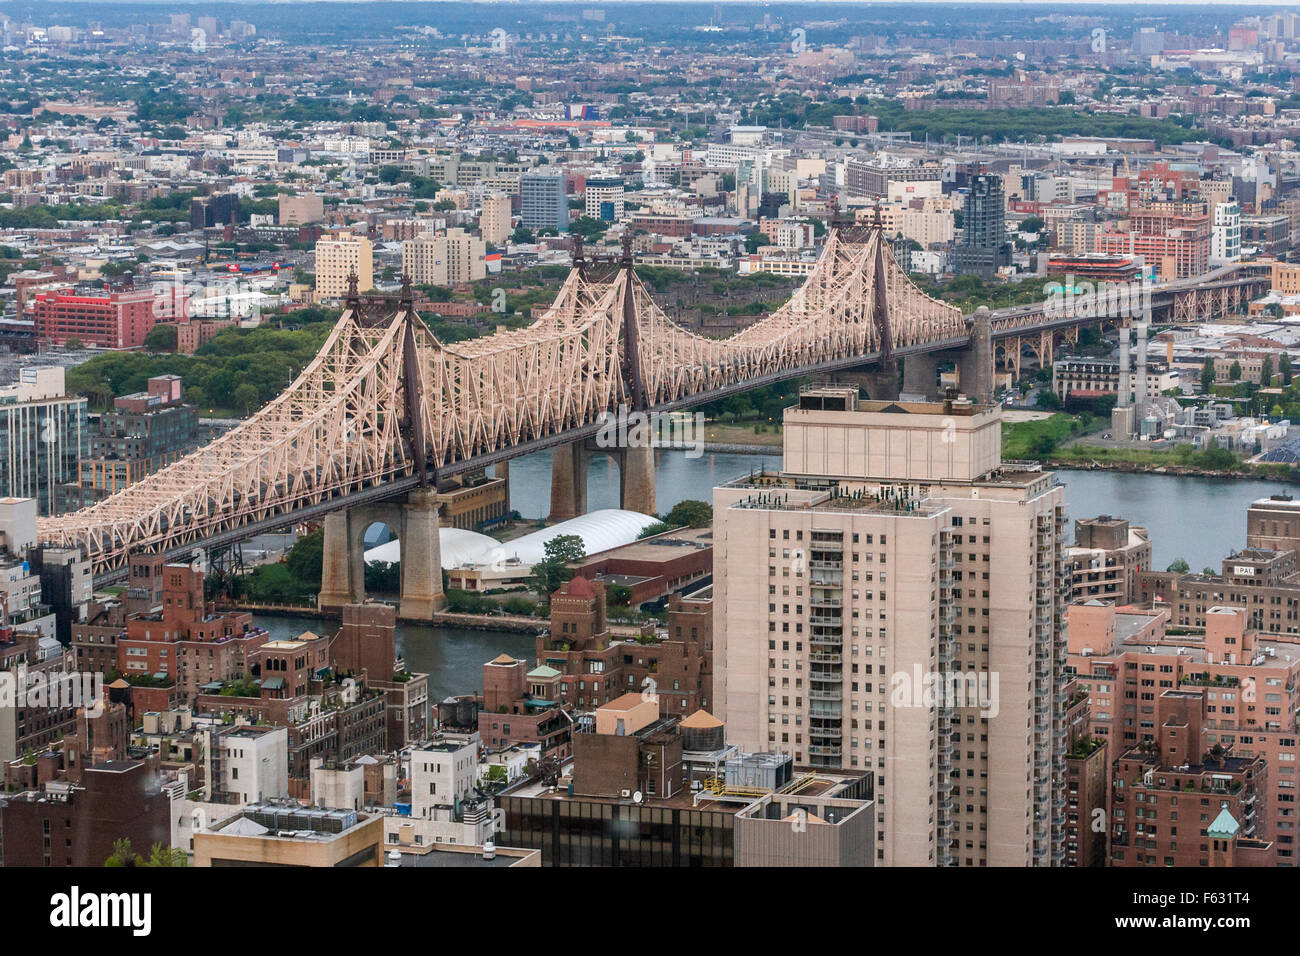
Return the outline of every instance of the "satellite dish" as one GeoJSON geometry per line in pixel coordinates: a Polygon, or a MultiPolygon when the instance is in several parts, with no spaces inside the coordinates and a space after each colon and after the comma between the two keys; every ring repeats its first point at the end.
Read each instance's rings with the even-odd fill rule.
{"type": "Polygon", "coordinates": [[[633,802],[636,804],[641,804],[643,801],[643,795],[641,791],[638,790],[633,793],[633,802]]]}

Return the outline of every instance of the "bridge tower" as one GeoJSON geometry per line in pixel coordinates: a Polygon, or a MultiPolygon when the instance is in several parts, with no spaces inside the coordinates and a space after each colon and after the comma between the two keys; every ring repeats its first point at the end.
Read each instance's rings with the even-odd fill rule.
{"type": "MultiPolygon", "coordinates": [[[[654,516],[656,513],[655,463],[652,428],[619,427],[615,433],[628,438],[616,447],[602,447],[590,441],[578,441],[555,447],[552,459],[551,509],[548,520],[553,523],[581,515],[587,511],[586,471],[592,455],[601,452],[617,459],[620,478],[620,508],[654,516]]],[[[646,412],[646,403],[641,374],[636,307],[633,291],[634,265],[631,236],[624,236],[623,253],[619,263],[624,289],[622,323],[622,370],[624,383],[631,400],[630,408],[618,412],[646,412]]],[[[583,265],[581,247],[578,243],[574,253],[575,268],[583,265]]]]}
{"type": "Polygon", "coordinates": [[[991,315],[987,306],[979,306],[971,325],[971,339],[969,345],[957,353],[957,366],[960,391],[976,402],[988,403],[993,401],[995,384],[994,363],[994,351],[992,341],[991,315]]]}
{"type": "Polygon", "coordinates": [[[437,495],[435,489],[421,488],[408,492],[405,499],[358,506],[327,515],[324,524],[324,544],[321,588],[317,605],[324,610],[337,610],[348,604],[364,602],[365,598],[364,532],[373,524],[382,522],[394,531],[400,543],[401,591],[398,615],[404,619],[431,620],[434,613],[444,608],[446,601],[442,586],[437,495]]]}
{"type": "MultiPolygon", "coordinates": [[[[415,335],[415,315],[410,277],[403,275],[399,310],[404,313],[402,387],[401,431],[412,452],[420,484],[403,498],[357,506],[326,515],[324,526],[322,583],[317,606],[327,610],[365,601],[364,535],[367,528],[378,521],[395,530],[400,543],[401,590],[398,616],[412,620],[428,620],[446,605],[442,584],[436,470],[430,464],[421,417],[422,398],[415,335]]],[[[361,308],[354,277],[350,277],[347,304],[357,314],[361,308]]]]}

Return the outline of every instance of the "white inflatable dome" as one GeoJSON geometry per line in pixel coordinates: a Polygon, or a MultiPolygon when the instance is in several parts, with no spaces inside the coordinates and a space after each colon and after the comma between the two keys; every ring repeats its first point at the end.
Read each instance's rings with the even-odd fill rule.
{"type": "Polygon", "coordinates": [[[544,545],[553,538],[564,535],[576,535],[583,540],[585,553],[590,555],[635,541],[645,528],[657,522],[658,518],[631,511],[616,509],[600,509],[503,543],[501,548],[507,560],[516,559],[522,564],[530,566],[545,560],[544,545]]]}
{"type": "MultiPolygon", "coordinates": [[[[490,561],[494,551],[500,547],[499,542],[492,537],[473,531],[456,528],[439,528],[441,566],[446,570],[490,561]]],[[[366,563],[384,562],[391,563],[400,561],[400,543],[396,538],[363,552],[366,563]]]]}

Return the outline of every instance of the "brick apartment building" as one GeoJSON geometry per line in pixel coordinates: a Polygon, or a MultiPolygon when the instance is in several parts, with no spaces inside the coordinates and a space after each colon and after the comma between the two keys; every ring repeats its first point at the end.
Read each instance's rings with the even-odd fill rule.
{"type": "Polygon", "coordinates": [[[3,833],[4,866],[9,867],[101,867],[113,851],[116,840],[130,840],[133,851],[146,856],[154,843],[170,847],[173,792],[159,786],[156,761],[113,760],[88,768],[78,784],[47,785],[43,790],[31,790],[8,796],[0,807],[0,829],[3,833]]]}
{"type": "Polygon", "coordinates": [[[254,626],[249,613],[216,613],[204,599],[204,571],[185,565],[166,565],[162,570],[162,606],[128,616],[127,637],[118,642],[117,670],[128,677],[145,676],[174,682],[183,700],[194,700],[205,686],[241,677],[247,674],[255,652],[268,640],[267,631],[254,626]]]}
{"type": "Polygon", "coordinates": [[[1260,756],[1237,756],[1219,746],[1207,748],[1207,699],[1205,687],[1162,691],[1155,700],[1155,726],[1158,731],[1151,745],[1128,749],[1115,761],[1112,784],[1110,865],[1115,866],[1223,866],[1228,858],[1228,842],[1235,865],[1273,866],[1273,847],[1269,841],[1256,838],[1261,802],[1268,787],[1268,763],[1260,756]]]}
{"type": "Polygon", "coordinates": [[[1295,866],[1297,714],[1297,679],[1300,675],[1300,646],[1262,640],[1242,608],[1217,606],[1207,610],[1205,635],[1167,634],[1168,610],[1119,608],[1107,602],[1092,601],[1070,607],[1068,670],[1076,676],[1079,688],[1089,693],[1091,735],[1107,742],[1111,763],[1135,750],[1147,756],[1162,745],[1161,694],[1199,689],[1204,695],[1204,751],[1217,750],[1247,759],[1260,758],[1268,769],[1267,782],[1256,781],[1259,803],[1250,834],[1269,842],[1277,866],[1295,866]]]}
{"type": "Polygon", "coordinates": [[[141,348],[149,331],[160,321],[177,321],[185,318],[187,299],[173,293],[174,299],[160,298],[151,290],[118,291],[94,294],[83,294],[68,290],[36,293],[30,306],[37,338],[59,346],[71,339],[79,340],[83,345],[117,349],[141,348]]]}

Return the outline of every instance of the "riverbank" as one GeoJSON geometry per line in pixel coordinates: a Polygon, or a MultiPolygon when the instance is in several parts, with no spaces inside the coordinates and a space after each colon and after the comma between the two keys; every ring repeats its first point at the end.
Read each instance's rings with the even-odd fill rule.
{"type": "Polygon", "coordinates": [[[1051,457],[1040,460],[1043,468],[1051,470],[1088,471],[1106,471],[1130,474],[1164,475],[1184,477],[1263,481],[1273,481],[1289,484],[1300,484],[1300,475],[1285,466],[1280,471],[1277,466],[1244,464],[1237,468],[1225,470],[1208,468],[1192,465],[1163,464],[1075,457],[1051,457]]]}
{"type": "Polygon", "coordinates": [[[780,457],[783,449],[780,444],[771,444],[767,445],[708,442],[704,442],[701,447],[705,453],[724,453],[748,455],[763,455],[780,457]]]}

